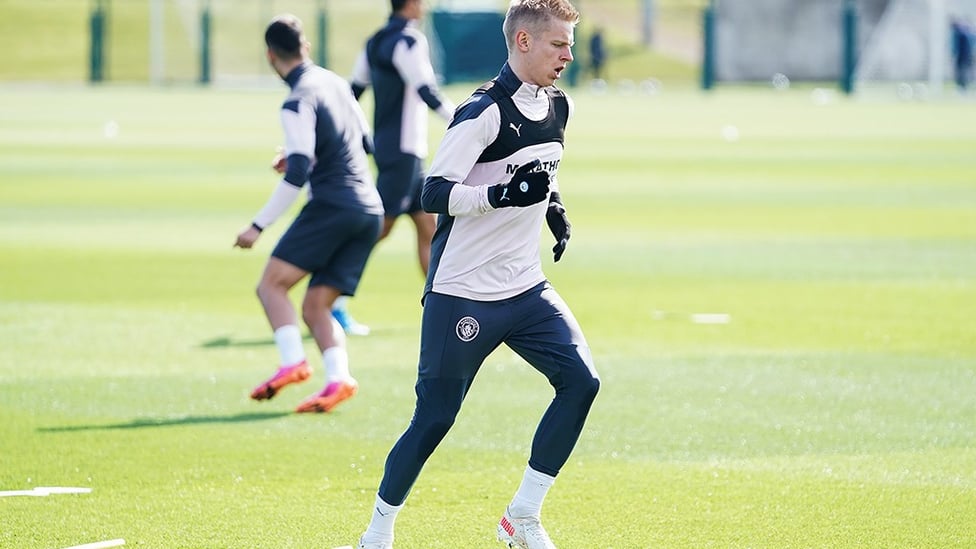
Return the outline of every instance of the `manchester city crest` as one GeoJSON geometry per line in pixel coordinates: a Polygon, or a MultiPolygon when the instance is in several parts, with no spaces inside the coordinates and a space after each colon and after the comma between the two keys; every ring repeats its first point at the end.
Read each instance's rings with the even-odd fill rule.
{"type": "Polygon", "coordinates": [[[478,321],[474,318],[470,316],[467,316],[460,319],[456,327],[456,332],[459,339],[465,342],[470,342],[478,335],[480,328],[478,321]]]}

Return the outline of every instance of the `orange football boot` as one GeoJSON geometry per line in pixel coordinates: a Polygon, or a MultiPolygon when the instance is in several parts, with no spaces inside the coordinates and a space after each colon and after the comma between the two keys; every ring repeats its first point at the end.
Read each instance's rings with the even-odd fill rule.
{"type": "Polygon", "coordinates": [[[279,368],[276,374],[253,390],[250,396],[255,400],[263,400],[273,398],[281,389],[290,384],[303,382],[312,376],[312,370],[304,360],[299,363],[291,366],[284,366],[279,368]]]}
{"type": "Polygon", "coordinates": [[[324,390],[308,398],[300,404],[296,410],[299,413],[307,413],[311,412],[320,413],[326,413],[331,411],[342,402],[354,396],[358,390],[358,384],[355,379],[349,378],[345,380],[329,383],[324,390]]]}

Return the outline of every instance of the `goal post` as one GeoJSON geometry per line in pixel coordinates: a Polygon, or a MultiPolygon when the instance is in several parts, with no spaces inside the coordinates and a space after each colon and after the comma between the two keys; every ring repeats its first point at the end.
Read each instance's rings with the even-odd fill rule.
{"type": "Polygon", "coordinates": [[[781,88],[791,82],[807,82],[843,86],[844,76],[852,73],[847,55],[848,47],[858,35],[854,26],[861,23],[849,0],[708,0],[702,12],[702,89],[708,89],[722,83],[769,84],[781,88]]]}
{"type": "Polygon", "coordinates": [[[106,12],[104,0],[96,0],[89,15],[89,34],[90,38],[89,57],[89,82],[96,83],[103,81],[105,77],[104,71],[106,51],[106,12]]]}
{"type": "Polygon", "coordinates": [[[951,73],[950,23],[953,19],[976,20],[976,0],[710,0],[703,11],[702,89],[708,89],[720,83],[763,83],[804,82],[837,86],[845,93],[870,94],[880,90],[916,98],[941,96],[951,73]]]}
{"type": "Polygon", "coordinates": [[[328,66],[328,34],[327,0],[163,0],[93,0],[89,14],[90,49],[88,66],[90,82],[145,82],[155,86],[178,84],[219,84],[251,86],[268,86],[277,84],[277,78],[268,68],[262,37],[266,26],[272,17],[282,12],[293,13],[303,21],[306,34],[312,45],[312,57],[319,65],[328,66]]]}

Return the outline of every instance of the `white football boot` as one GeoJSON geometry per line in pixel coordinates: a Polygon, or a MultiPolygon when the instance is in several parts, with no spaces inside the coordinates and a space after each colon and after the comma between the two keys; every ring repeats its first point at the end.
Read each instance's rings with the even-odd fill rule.
{"type": "Polygon", "coordinates": [[[509,548],[516,549],[557,549],[543,527],[538,517],[518,518],[513,518],[507,508],[497,527],[497,537],[499,541],[506,543],[509,548]]]}

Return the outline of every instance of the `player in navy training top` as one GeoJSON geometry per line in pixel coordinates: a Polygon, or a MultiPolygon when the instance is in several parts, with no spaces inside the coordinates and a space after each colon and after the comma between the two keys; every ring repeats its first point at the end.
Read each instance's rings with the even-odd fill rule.
{"type": "Polygon", "coordinates": [[[428,152],[428,110],[434,111],[446,121],[450,121],[455,106],[438,89],[430,58],[428,40],[415,24],[424,16],[423,0],[391,0],[391,14],[386,25],[369,38],[364,50],[356,60],[351,83],[355,95],[358,99],[370,85],[373,89],[374,99],[373,127],[375,147],[374,156],[378,170],[377,185],[383,201],[385,216],[381,239],[388,235],[399,216],[407,214],[415,224],[418,258],[423,274],[427,274],[430,256],[430,243],[435,227],[435,216],[423,210],[420,200],[424,178],[423,164],[428,152]]]}
{"type": "MultiPolygon", "coordinates": [[[[553,258],[558,261],[566,248],[571,229],[558,190],[557,174],[563,151],[564,130],[573,106],[569,98],[553,85],[573,58],[571,49],[578,12],[567,0],[512,0],[503,27],[510,56],[496,78],[480,88],[458,108],[435,157],[422,194],[424,208],[439,215],[425,291],[415,409],[409,425],[389,453],[370,524],[360,540],[361,549],[391,549],[395,520],[424,464],[452,426],[468,390],[485,358],[503,342],[546,377],[556,392],[535,433],[522,482],[497,526],[498,538],[513,548],[551,549],[555,547],[539,520],[543,499],[574,448],[600,384],[588,346],[574,315],[545,277],[541,266],[538,236],[545,220],[556,239],[553,258]]],[[[413,540],[412,545],[426,545],[424,540],[413,540]]]]}
{"type": "Polygon", "coordinates": [[[326,372],[326,387],[300,404],[297,412],[327,412],[356,393],[358,386],[349,371],[344,332],[329,312],[338,296],[354,294],[381,227],[383,210],[367,161],[369,138],[365,116],[343,78],[308,61],[309,45],[302,32],[301,22],[293,15],[282,15],[272,20],[265,32],[269,64],[291,89],[279,113],[286,138],[284,176],[253,222],[238,234],[235,246],[251,249],[261,233],[293,204],[304,186],[308,185],[308,201],[274,248],[256,290],[272,329],[282,365],[273,376],[253,390],[251,397],[256,400],[271,399],[286,385],[307,380],[313,372],[307,363],[296,313],[287,292],[310,274],[301,314],[321,352],[326,372]]]}

